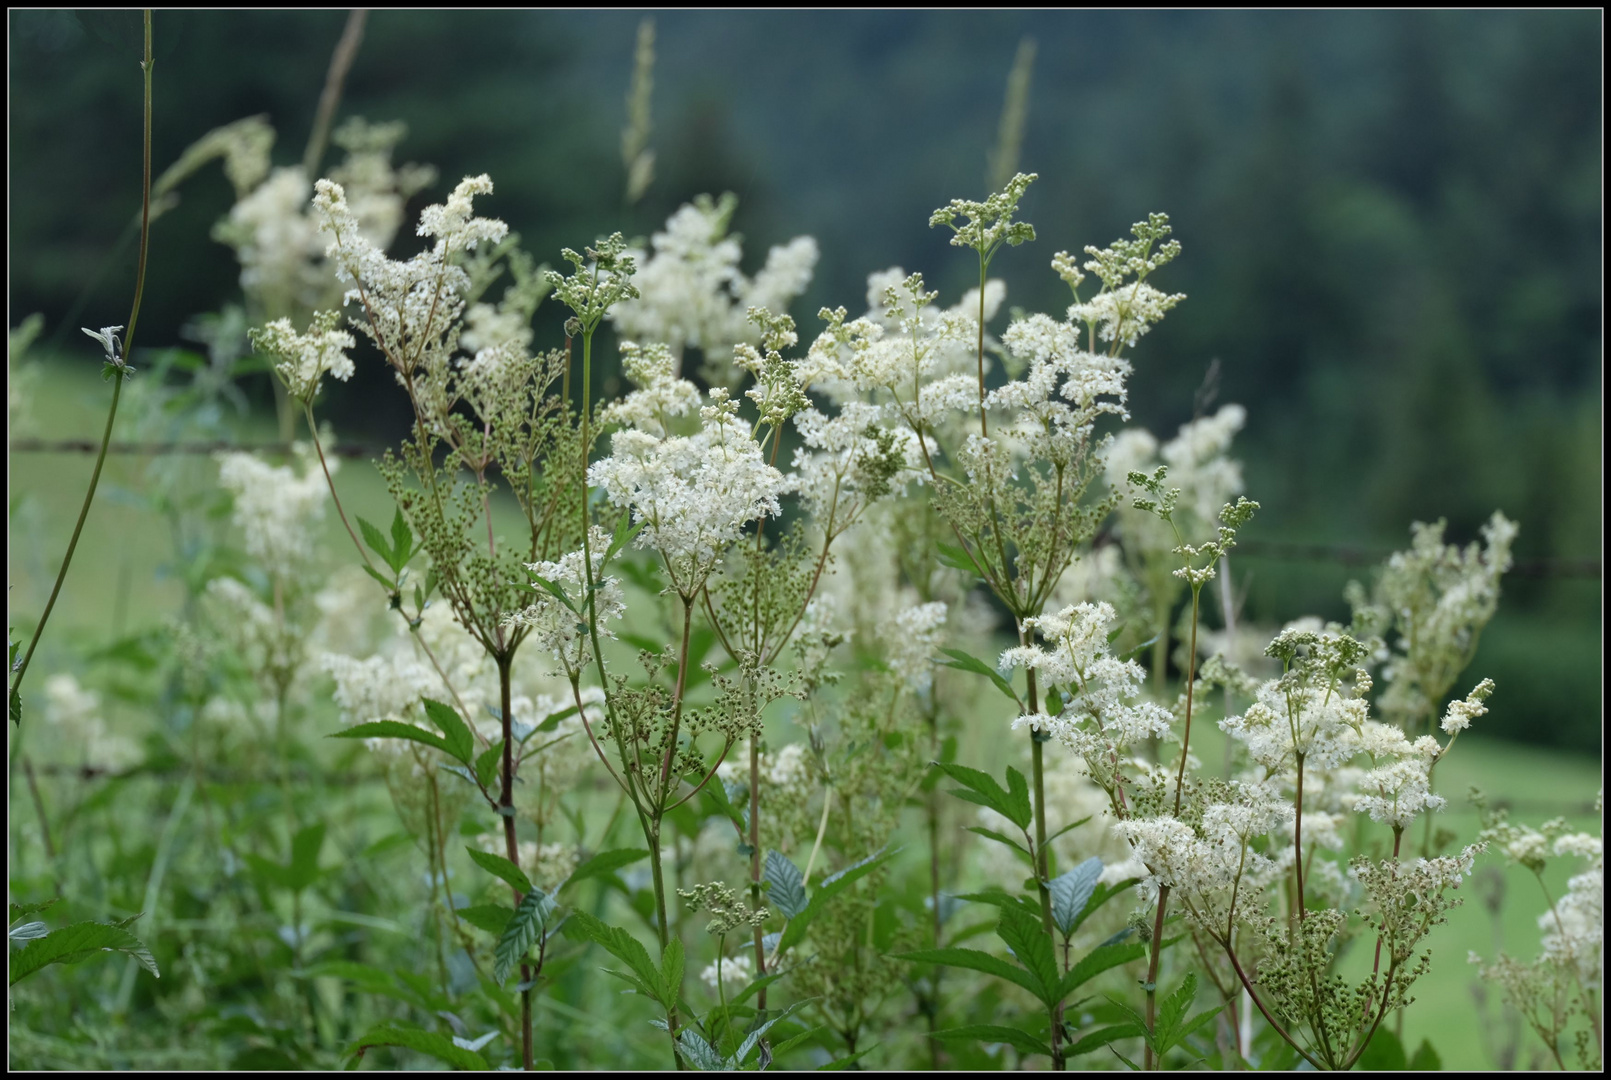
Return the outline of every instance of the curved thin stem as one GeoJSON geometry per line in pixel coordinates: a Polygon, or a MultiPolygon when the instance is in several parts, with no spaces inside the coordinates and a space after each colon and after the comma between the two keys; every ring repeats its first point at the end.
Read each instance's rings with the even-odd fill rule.
{"type": "Polygon", "coordinates": [[[9,690],[11,718],[20,725],[20,689],[27,670],[59,595],[72,560],[99,482],[116,416],[123,382],[128,376],[126,361],[131,351],[143,296],[149,247],[150,217],[152,125],[152,12],[148,8],[144,13],[144,48],[141,66],[144,78],[142,186],[142,204],[139,251],[135,291],[123,346],[123,356],[113,358],[116,365],[114,391],[99,451],[86,494],[53,588],[21,662],[14,673],[9,690]]]}

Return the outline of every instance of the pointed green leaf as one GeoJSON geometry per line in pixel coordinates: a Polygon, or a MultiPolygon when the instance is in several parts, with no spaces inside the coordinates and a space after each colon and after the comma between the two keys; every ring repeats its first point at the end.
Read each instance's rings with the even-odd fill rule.
{"type": "Polygon", "coordinates": [[[517,965],[542,933],[555,908],[554,900],[535,887],[523,897],[503,931],[495,948],[494,981],[501,985],[506,982],[511,970],[517,965]]]}
{"type": "Polygon", "coordinates": [[[449,754],[448,745],[440,736],[411,724],[398,721],[383,720],[368,722],[351,726],[328,736],[334,738],[398,738],[419,743],[449,754]]]}
{"type": "Polygon", "coordinates": [[[456,1046],[450,1038],[411,1026],[399,1024],[382,1024],[373,1028],[348,1048],[347,1054],[361,1058],[368,1049],[375,1046],[398,1046],[428,1055],[457,1069],[479,1071],[489,1071],[489,1065],[481,1054],[456,1046]]]}
{"type": "Polygon", "coordinates": [[[960,650],[949,648],[939,650],[951,659],[941,662],[942,665],[986,676],[1005,695],[1022,708],[1022,703],[1009,681],[993,668],[976,658],[960,650]]]}
{"type": "Polygon", "coordinates": [[[998,888],[989,888],[978,893],[962,894],[957,899],[973,902],[989,904],[999,908],[1016,907],[1037,920],[1040,916],[1040,909],[1038,904],[1024,897],[1010,894],[998,888]]]}
{"type": "Polygon", "coordinates": [[[466,851],[477,865],[509,884],[523,894],[533,892],[533,887],[529,879],[518,866],[505,857],[482,851],[474,848],[466,847],[466,851]]]}
{"type": "Polygon", "coordinates": [[[985,576],[972,556],[965,548],[938,540],[936,546],[939,552],[938,561],[943,565],[972,575],[983,580],[985,576]]]}
{"type": "Polygon", "coordinates": [[[41,912],[51,907],[59,901],[60,897],[53,897],[44,901],[33,903],[8,903],[9,912],[8,923],[14,922],[23,917],[41,912]]]}
{"type": "Polygon", "coordinates": [[[673,935],[668,943],[661,960],[660,977],[661,999],[663,1003],[667,1003],[668,1010],[677,1000],[680,995],[684,971],[684,948],[680,937],[673,935]]]}
{"type": "Polygon", "coordinates": [[[955,763],[934,762],[935,766],[953,779],[965,785],[966,791],[953,790],[952,794],[967,801],[986,806],[1007,818],[1021,829],[1027,829],[1033,815],[1027,805],[1022,805],[990,775],[979,770],[955,763]]]}
{"type": "Polygon", "coordinates": [[[102,951],[119,951],[130,955],[155,976],[160,978],[160,973],[154,960],[145,945],[128,930],[103,923],[87,922],[66,926],[38,937],[11,955],[9,982],[13,985],[52,963],[76,963],[89,958],[102,951]]]}
{"type": "Polygon", "coordinates": [[[476,757],[475,768],[475,775],[480,787],[489,788],[498,776],[502,758],[503,740],[500,740],[476,757]]]}
{"type": "Polygon", "coordinates": [[[674,1000],[668,1002],[663,987],[659,986],[661,974],[642,944],[624,929],[606,924],[584,911],[574,910],[564,924],[566,937],[574,939],[581,938],[595,942],[629,966],[633,974],[642,984],[643,991],[669,1009],[676,1006],[674,1000]]]}
{"type": "Polygon", "coordinates": [[[1428,1039],[1423,1038],[1414,1054],[1410,1059],[1408,1065],[1408,1071],[1442,1071],[1441,1058],[1428,1039]]]}
{"type": "Polygon", "coordinates": [[[446,750],[452,757],[467,765],[471,764],[474,751],[474,736],[468,726],[453,707],[426,697],[422,702],[428,717],[444,734],[446,750]]]}
{"type": "Polygon", "coordinates": [[[986,837],[1013,849],[1033,867],[1034,863],[1032,854],[1022,844],[999,832],[980,826],[965,826],[966,830],[986,837]]]}
{"type": "Polygon", "coordinates": [[[607,565],[642,529],[646,523],[641,522],[634,526],[631,522],[631,511],[624,511],[619,518],[610,543],[603,559],[603,564],[607,565]]]}
{"type": "Polygon", "coordinates": [[[1050,882],[1053,921],[1065,938],[1071,936],[1092,895],[1104,868],[1100,858],[1092,856],[1050,882]]]}
{"type": "Polygon", "coordinates": [[[393,566],[395,571],[393,550],[382,532],[375,526],[360,516],[357,519],[360,531],[369,547],[377,553],[388,566],[393,566]]]}
{"type": "Polygon", "coordinates": [[[919,963],[932,963],[975,970],[1014,983],[1038,998],[1043,998],[1043,988],[1028,972],[1005,960],[991,954],[976,950],[950,947],[938,949],[921,950],[892,954],[897,958],[919,963]]]}
{"type": "Polygon", "coordinates": [[[569,877],[559,888],[563,888],[590,877],[608,875],[621,868],[648,857],[649,851],[642,849],[630,848],[613,850],[599,853],[579,864],[569,877]]]}
{"type": "Polygon", "coordinates": [[[768,897],[786,919],[791,919],[805,911],[807,900],[802,873],[796,865],[779,851],[773,850],[768,852],[765,863],[764,879],[769,885],[768,897]]]}
{"type": "Polygon", "coordinates": [[[505,905],[485,904],[468,906],[457,910],[455,916],[475,927],[496,936],[501,936],[515,913],[513,909],[505,905]]]}
{"type": "Polygon", "coordinates": [[[580,617],[581,614],[576,605],[568,596],[560,585],[533,572],[529,572],[529,576],[533,584],[545,590],[554,596],[567,608],[580,617]]]}
{"type": "Polygon", "coordinates": [[[1061,994],[1065,996],[1097,975],[1116,966],[1133,961],[1146,955],[1148,947],[1138,942],[1098,946],[1083,957],[1062,977],[1061,994]]]}
{"type": "Polygon", "coordinates": [[[394,512],[394,517],[391,525],[392,557],[389,562],[395,572],[400,572],[413,554],[413,535],[399,507],[394,512]]]}
{"type": "Polygon", "coordinates": [[[1041,923],[1016,907],[1003,907],[997,934],[1029,974],[1034,985],[1032,991],[1049,1009],[1054,1008],[1063,995],[1060,991],[1060,978],[1051,940],[1041,923]]]}
{"type": "Polygon", "coordinates": [[[1019,771],[1008,765],[1006,772],[1008,784],[1008,800],[1012,813],[1007,816],[1017,824],[1020,820],[1027,824],[1032,818],[1033,814],[1027,781],[1019,771]]]}
{"type": "Polygon", "coordinates": [[[1123,1023],[1094,1031],[1084,1036],[1063,1051],[1065,1058],[1088,1053],[1101,1048],[1118,1039],[1137,1037],[1145,1038],[1145,1030],[1141,1025],[1134,1023],[1123,1023]]]}
{"type": "Polygon", "coordinates": [[[393,579],[389,579],[369,565],[366,564],[360,568],[390,592],[395,588],[396,584],[393,579]]]}
{"type": "Polygon", "coordinates": [[[1024,1031],[1006,1026],[981,1024],[971,1025],[934,1032],[931,1037],[948,1041],[974,1040],[985,1043],[1002,1043],[1013,1046],[1020,1054],[1038,1054],[1050,1057],[1052,1052],[1046,1043],[1024,1031]]]}
{"type": "Polygon", "coordinates": [[[679,1035],[678,1045],[686,1061],[699,1071],[725,1071],[728,1067],[726,1062],[706,1040],[691,1028],[684,1028],[679,1035]]]}

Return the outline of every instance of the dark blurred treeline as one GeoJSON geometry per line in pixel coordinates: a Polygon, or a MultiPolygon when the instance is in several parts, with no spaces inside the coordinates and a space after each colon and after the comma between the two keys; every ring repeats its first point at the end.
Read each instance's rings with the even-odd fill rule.
{"type": "MultiPolygon", "coordinates": [[[[1380,549],[1406,546],[1410,521],[1447,517],[1449,538],[1468,541],[1496,507],[1520,522],[1519,559],[1598,560],[1601,551],[1602,17],[1598,11],[1442,13],[658,12],[653,118],[657,178],[640,204],[624,209],[620,137],[639,13],[373,12],[341,111],[410,125],[397,158],[437,164],[443,179],[415,203],[438,198],[461,175],[490,172],[498,192],[477,207],[507,220],[540,259],[614,229],[645,236],[694,193],[735,191],[751,270],[770,244],[810,232],[823,247],[816,282],[793,312],[808,339],[821,304],[862,309],[866,273],[895,264],[923,272],[950,303],[969,282],[970,264],[926,226],[929,210],[955,196],[981,196],[1013,56],[1025,35],[1038,43],[1019,167],[1041,175],[1023,204],[1041,239],[995,260],[1013,306],[1060,311],[1067,293],[1046,266],[1054,251],[1107,243],[1152,209],[1168,210],[1186,252],[1159,283],[1190,298],[1140,346],[1131,402],[1136,419],[1165,439],[1204,402],[1204,376],[1218,359],[1217,400],[1245,403],[1251,419],[1237,446],[1262,511],[1253,536],[1380,549]]],[[[138,205],[139,99],[137,19],[11,12],[11,323],[38,309],[53,330],[105,261],[138,205]]],[[[276,163],[299,161],[344,12],[158,13],[155,123],[158,171],[209,128],[265,112],[280,132],[276,163]]],[[[1599,746],[1600,580],[1548,575],[1513,579],[1477,664],[1527,698],[1505,723],[1534,741],[1599,746]]],[[[194,179],[156,231],[141,339],[173,344],[184,321],[237,296],[232,254],[206,236],[233,196],[216,169],[194,179]]],[[[1342,617],[1341,585],[1360,569],[1246,556],[1250,615],[1272,620],[1307,611],[1342,617]]],[[[384,377],[340,387],[328,409],[344,432],[384,436],[394,417],[384,377]]],[[[78,323],[110,323],[126,306],[132,251],[91,294],[78,323]]],[[[539,333],[555,338],[558,320],[544,311],[539,333]]]]}

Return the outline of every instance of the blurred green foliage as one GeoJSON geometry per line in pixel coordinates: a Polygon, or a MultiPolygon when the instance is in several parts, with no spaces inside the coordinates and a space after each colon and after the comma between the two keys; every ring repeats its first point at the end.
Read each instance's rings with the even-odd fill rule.
{"type": "MultiPolygon", "coordinates": [[[[861,307],[866,273],[898,262],[956,296],[972,272],[925,223],[928,208],[982,191],[1009,68],[1025,35],[1038,42],[1020,165],[1042,175],[1024,207],[1043,239],[992,266],[1009,284],[1008,304],[1047,307],[1063,287],[1044,265],[1055,250],[1115,236],[1150,209],[1167,209],[1187,250],[1165,283],[1191,298],[1149,343],[1131,402],[1137,420],[1165,438],[1191,416],[1211,360],[1219,359],[1218,399],[1245,403],[1251,420],[1238,444],[1250,490],[1267,508],[1247,537],[1402,548],[1411,520],[1449,519],[1448,538],[1465,542],[1494,508],[1521,522],[1517,559],[1590,560],[1601,550],[1601,16],[1596,12],[668,12],[657,15],[652,187],[627,210],[619,154],[638,12],[374,12],[340,111],[410,125],[398,158],[439,165],[436,199],[462,174],[489,172],[499,186],[488,203],[541,257],[616,229],[645,235],[694,193],[734,190],[749,257],[800,232],[816,235],[824,251],[815,284],[794,313],[808,335],[820,304],[861,307]]],[[[80,322],[108,321],[126,302],[132,245],[97,278],[137,209],[139,132],[134,43],[117,14],[11,11],[11,312],[43,311],[53,333],[91,281],[80,322]]],[[[280,131],[276,162],[300,160],[342,12],[190,12],[158,15],[155,166],[159,170],[208,129],[263,112],[280,131]]],[[[1507,733],[1587,749],[1599,745],[1599,580],[1513,577],[1476,667],[1531,705],[1507,733]]],[[[175,342],[185,321],[237,296],[235,263],[207,233],[232,196],[215,170],[187,184],[181,205],[157,224],[142,329],[153,344],[175,342]]],[[[1341,583],[1358,571],[1247,556],[1249,616],[1275,622],[1305,610],[1342,618],[1341,583]]],[[[330,413],[343,430],[385,438],[403,413],[382,372],[362,374],[332,397],[330,413]]],[[[539,314],[539,341],[559,337],[552,304],[539,314]]]]}

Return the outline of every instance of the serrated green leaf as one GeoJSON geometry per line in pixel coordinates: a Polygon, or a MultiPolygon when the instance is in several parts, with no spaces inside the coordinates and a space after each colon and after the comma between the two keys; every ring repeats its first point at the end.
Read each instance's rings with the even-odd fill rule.
{"type": "Polygon", "coordinates": [[[684,1028],[679,1035],[678,1046],[685,1060],[698,1071],[726,1071],[728,1067],[725,1061],[713,1047],[701,1036],[690,1028],[684,1028]]]}
{"type": "Polygon", "coordinates": [[[360,531],[369,547],[379,554],[384,562],[395,570],[393,551],[384,534],[375,526],[360,516],[356,517],[360,531]]]}
{"type": "Polygon", "coordinates": [[[920,950],[893,954],[896,958],[921,963],[931,963],[974,970],[1014,983],[1038,998],[1042,997],[1043,987],[1037,985],[1038,981],[1025,970],[1005,960],[991,954],[976,950],[949,947],[940,949],[920,950]]]}
{"type": "Polygon", "coordinates": [[[446,752],[466,765],[471,765],[474,752],[474,736],[468,726],[453,707],[426,697],[422,702],[428,718],[444,733],[446,752]]]}
{"type": "Polygon", "coordinates": [[[557,712],[551,714],[533,728],[531,733],[545,733],[553,731],[564,719],[577,714],[578,710],[574,704],[557,712]]]}
{"type": "Polygon", "coordinates": [[[367,564],[360,568],[390,592],[394,589],[396,584],[394,580],[386,577],[367,564]]]}
{"type": "Polygon", "coordinates": [[[455,916],[479,929],[496,936],[501,936],[514,914],[514,909],[505,905],[486,904],[468,906],[457,910],[455,916]]]}
{"type": "Polygon", "coordinates": [[[1053,921],[1065,938],[1072,935],[1079,919],[1090,900],[1104,868],[1100,858],[1092,856],[1050,882],[1053,921]]]}
{"type": "Polygon", "coordinates": [[[1063,977],[1061,987],[1061,996],[1065,996],[1099,974],[1111,968],[1140,958],[1147,954],[1147,946],[1137,943],[1101,945],[1080,959],[1063,977]]]}
{"type": "Polygon", "coordinates": [[[396,508],[391,526],[392,556],[389,562],[395,572],[401,572],[413,554],[413,535],[400,509],[396,508]]]}
{"type": "Polygon", "coordinates": [[[383,1024],[372,1029],[353,1043],[347,1050],[347,1054],[361,1058],[368,1049],[375,1046],[398,1046],[428,1055],[461,1070],[488,1071],[490,1067],[480,1053],[459,1047],[447,1037],[410,1026],[398,1024],[383,1024]]]}
{"type": "Polygon", "coordinates": [[[773,850],[768,852],[765,862],[764,879],[769,885],[768,898],[786,919],[791,919],[805,911],[807,900],[802,873],[796,865],[779,851],[773,850]]]}
{"type": "Polygon", "coordinates": [[[606,875],[649,856],[649,851],[642,849],[629,848],[613,850],[599,853],[579,864],[567,879],[559,888],[563,888],[590,877],[606,875]]]}
{"type": "Polygon", "coordinates": [[[982,580],[985,576],[972,556],[965,548],[937,540],[938,561],[943,565],[972,575],[982,580]]]}
{"type": "Polygon", "coordinates": [[[535,887],[523,897],[501,934],[495,949],[494,981],[501,985],[506,982],[510,971],[518,964],[542,933],[555,908],[554,900],[535,887]]]}
{"type": "Polygon", "coordinates": [[[645,947],[624,929],[606,924],[584,911],[574,910],[565,923],[565,936],[574,939],[581,938],[595,942],[629,966],[636,981],[641,983],[640,991],[659,1002],[668,1009],[675,1007],[675,999],[669,1001],[664,988],[659,986],[661,974],[658,967],[651,960],[645,947]]]}
{"type": "Polygon", "coordinates": [[[1103,1028],[1085,1035],[1064,1050],[1065,1059],[1099,1049],[1118,1039],[1137,1037],[1145,1038],[1145,1029],[1137,1023],[1124,1023],[1103,1028]]]}
{"type": "Polygon", "coordinates": [[[533,572],[528,572],[533,584],[547,591],[559,600],[569,610],[581,617],[581,613],[574,602],[568,596],[560,585],[533,572]]]}
{"type": "Polygon", "coordinates": [[[34,939],[11,956],[9,982],[13,985],[52,963],[77,963],[103,951],[120,951],[132,956],[155,977],[161,978],[158,967],[145,945],[126,929],[103,923],[87,922],[66,926],[34,939]]]}
{"type": "Polygon", "coordinates": [[[680,937],[672,935],[662,956],[659,984],[663,992],[662,1002],[675,1003],[680,995],[684,970],[684,948],[680,937]]]}
{"type": "Polygon", "coordinates": [[[741,1069],[746,1058],[770,1029],[787,1018],[794,1012],[809,1002],[801,1001],[792,1004],[761,1024],[749,1033],[728,1061],[728,1068],[741,1069]]]}
{"type": "Polygon", "coordinates": [[[1034,817],[1029,795],[1028,783],[1020,772],[1009,765],[1006,771],[1008,786],[1008,798],[1012,813],[1007,816],[1016,824],[1021,820],[1026,824],[1034,817]]]}
{"type": "Polygon", "coordinates": [[[1033,814],[1026,805],[1021,806],[995,779],[985,772],[955,763],[934,762],[935,766],[953,779],[965,785],[966,791],[951,791],[954,796],[995,810],[1021,829],[1027,829],[1033,814]]]}
{"type": "Polygon", "coordinates": [[[26,916],[44,911],[56,904],[61,898],[53,897],[44,901],[32,903],[9,903],[8,907],[9,911],[8,924],[26,916]]]}
{"type": "Polygon", "coordinates": [[[986,837],[1013,849],[1033,867],[1034,863],[1032,854],[1021,844],[1002,833],[980,826],[965,826],[966,830],[986,837]]]}
{"type": "Polygon", "coordinates": [[[980,892],[959,895],[958,899],[973,902],[988,904],[999,908],[1016,907],[1037,919],[1040,917],[1040,909],[1038,904],[1020,896],[1010,894],[998,888],[990,888],[980,892]]]}
{"type": "Polygon", "coordinates": [[[477,865],[510,885],[523,894],[533,892],[533,887],[529,879],[516,864],[504,857],[466,846],[466,851],[477,865]]]}
{"type": "Polygon", "coordinates": [[[975,1040],[986,1043],[1003,1043],[1012,1046],[1022,1054],[1038,1054],[1050,1057],[1052,1053],[1051,1049],[1046,1043],[1024,1031],[1006,1026],[981,1024],[965,1026],[934,1032],[931,1037],[947,1041],[975,1040]]]}
{"type": "Polygon", "coordinates": [[[416,726],[398,721],[382,720],[354,725],[328,736],[332,738],[397,738],[419,743],[449,754],[447,743],[439,736],[416,726]]]}
{"type": "Polygon", "coordinates": [[[1047,843],[1049,844],[1054,840],[1068,832],[1085,824],[1091,820],[1092,814],[1065,825],[1047,836],[1047,843]]]}
{"type": "Polygon", "coordinates": [[[502,752],[504,743],[501,739],[476,757],[475,768],[475,775],[480,787],[489,788],[497,777],[501,766],[502,752]]]}
{"type": "Polygon", "coordinates": [[[1003,907],[997,935],[1009,948],[1018,961],[1026,970],[1032,981],[1032,991],[1049,1009],[1054,1008],[1064,995],[1060,991],[1060,978],[1051,940],[1041,923],[1015,906],[1003,907]]]}
{"type": "Polygon", "coordinates": [[[944,666],[986,676],[1005,695],[1022,708],[1022,702],[1008,680],[993,668],[982,661],[961,650],[943,647],[940,651],[948,656],[951,660],[939,662],[944,666]]]}

